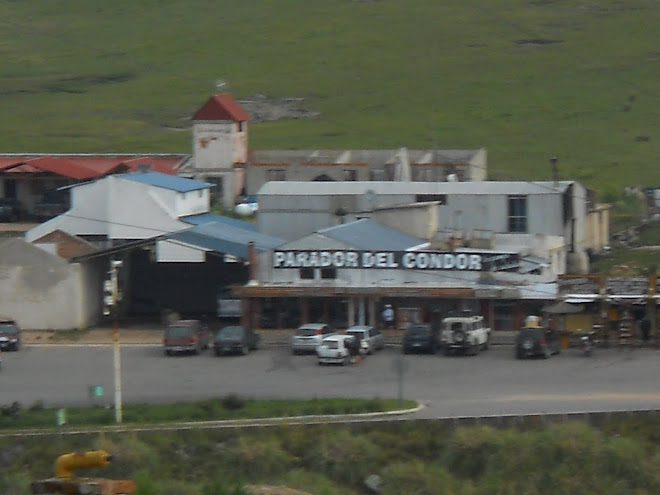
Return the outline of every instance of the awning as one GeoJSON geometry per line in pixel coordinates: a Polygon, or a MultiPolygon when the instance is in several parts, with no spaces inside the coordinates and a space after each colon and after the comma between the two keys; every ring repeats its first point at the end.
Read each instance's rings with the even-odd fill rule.
{"type": "Polygon", "coordinates": [[[599,294],[566,294],[561,297],[563,297],[563,301],[572,304],[592,303],[600,298],[599,294]]]}

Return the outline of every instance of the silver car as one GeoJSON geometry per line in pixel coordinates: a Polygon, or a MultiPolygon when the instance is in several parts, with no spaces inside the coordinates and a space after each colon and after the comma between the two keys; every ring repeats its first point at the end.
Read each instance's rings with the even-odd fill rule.
{"type": "Polygon", "coordinates": [[[293,354],[306,353],[315,353],[317,346],[319,346],[324,338],[335,334],[335,330],[330,325],[322,323],[309,323],[300,326],[297,330],[296,334],[292,337],[292,350],[293,354]]]}
{"type": "Polygon", "coordinates": [[[377,350],[385,349],[385,342],[383,334],[377,329],[371,326],[365,325],[351,326],[346,330],[346,334],[354,336],[360,343],[362,353],[367,354],[372,354],[377,350]]]}

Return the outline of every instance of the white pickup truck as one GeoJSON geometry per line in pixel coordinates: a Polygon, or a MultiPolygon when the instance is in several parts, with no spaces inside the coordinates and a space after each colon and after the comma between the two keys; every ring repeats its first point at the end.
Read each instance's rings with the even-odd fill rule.
{"type": "Polygon", "coordinates": [[[442,320],[441,335],[441,344],[443,347],[445,355],[450,355],[456,352],[474,355],[478,354],[480,350],[484,350],[489,347],[490,335],[491,329],[484,326],[484,321],[483,316],[477,315],[470,311],[458,311],[451,312],[442,320]]]}

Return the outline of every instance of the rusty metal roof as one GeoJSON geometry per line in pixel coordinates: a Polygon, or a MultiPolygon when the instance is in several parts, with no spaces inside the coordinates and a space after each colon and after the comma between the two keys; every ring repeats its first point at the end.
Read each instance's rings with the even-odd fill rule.
{"type": "Polygon", "coordinates": [[[145,155],[123,154],[0,154],[0,173],[21,173],[25,174],[47,172],[73,179],[85,179],[98,178],[113,173],[119,173],[128,171],[145,169],[171,175],[176,175],[181,164],[187,159],[189,155],[179,154],[151,154],[145,155]]]}
{"type": "Polygon", "coordinates": [[[248,121],[249,117],[243,108],[227,93],[223,93],[212,96],[194,115],[193,120],[208,120],[212,121],[223,120],[229,120],[237,122],[248,121]]]}

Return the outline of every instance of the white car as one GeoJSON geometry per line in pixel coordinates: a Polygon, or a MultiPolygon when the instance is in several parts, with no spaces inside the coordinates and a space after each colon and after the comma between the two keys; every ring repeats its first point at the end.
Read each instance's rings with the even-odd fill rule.
{"type": "Polygon", "coordinates": [[[314,353],[325,337],[335,334],[334,330],[330,325],[322,323],[309,323],[300,326],[297,330],[291,341],[293,354],[306,353],[314,353]]]}
{"type": "Polygon", "coordinates": [[[444,348],[444,354],[449,355],[455,352],[476,355],[480,350],[488,348],[490,339],[490,328],[485,327],[483,316],[477,315],[469,311],[458,311],[452,312],[442,321],[441,344],[444,348]]]}
{"type": "Polygon", "coordinates": [[[371,326],[366,325],[350,326],[346,331],[346,334],[355,336],[360,343],[361,349],[361,353],[372,355],[376,350],[382,350],[385,346],[385,340],[383,334],[378,330],[371,326]]]}
{"type": "Polygon", "coordinates": [[[338,334],[323,339],[316,349],[319,365],[328,364],[336,364],[347,365],[351,363],[352,359],[350,348],[351,344],[355,342],[355,336],[344,334],[338,334]]]}

